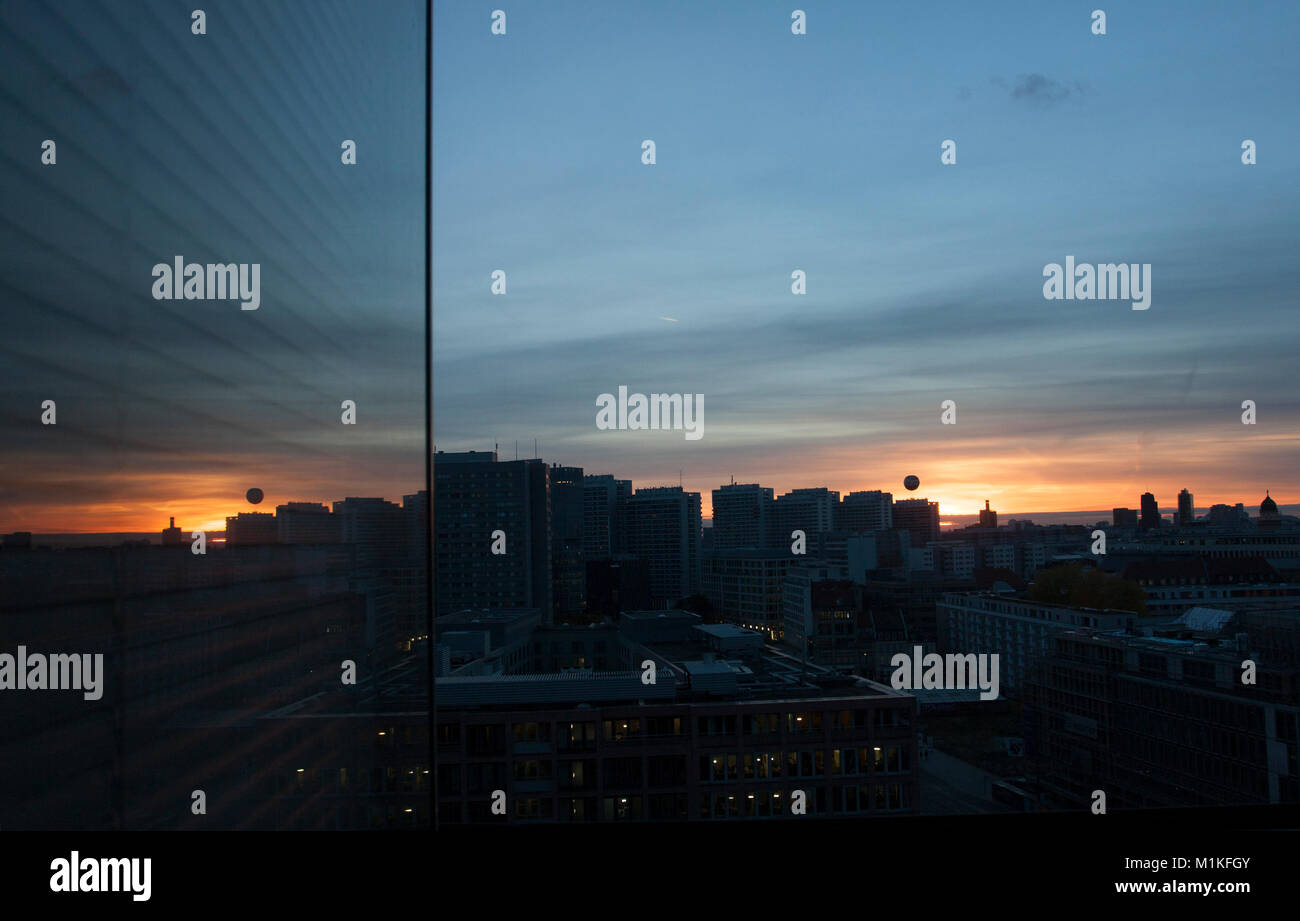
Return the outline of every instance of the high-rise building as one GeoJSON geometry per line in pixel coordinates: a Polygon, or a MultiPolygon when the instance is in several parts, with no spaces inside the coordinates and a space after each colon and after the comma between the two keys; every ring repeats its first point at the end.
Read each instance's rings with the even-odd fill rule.
{"type": "Polygon", "coordinates": [[[276,507],[277,542],[284,544],[313,544],[338,543],[341,539],[341,519],[335,517],[325,505],[319,503],[301,502],[289,502],[276,507]]]}
{"type": "Polygon", "coordinates": [[[766,545],[770,526],[772,507],[774,500],[774,490],[754,484],[732,484],[712,490],[712,533],[714,550],[728,550],[742,548],[762,549],[766,545]]]}
{"type": "Polygon", "coordinates": [[[997,511],[991,510],[989,500],[986,499],[985,508],[979,512],[979,523],[981,528],[997,528],[997,511]]]}
{"type": "Polygon", "coordinates": [[[1195,520],[1194,505],[1194,499],[1192,494],[1185,488],[1180,491],[1178,498],[1178,506],[1177,525],[1184,526],[1192,524],[1195,520]]]}
{"type": "Polygon", "coordinates": [[[892,507],[894,498],[891,493],[879,491],[855,491],[844,496],[838,508],[837,531],[856,533],[893,529],[892,507]]]}
{"type": "Polygon", "coordinates": [[[338,520],[342,543],[350,550],[354,564],[349,583],[352,590],[363,596],[366,602],[366,622],[365,645],[372,655],[374,667],[387,667],[393,664],[400,651],[409,646],[411,637],[422,634],[427,612],[415,607],[420,603],[425,576],[410,559],[409,532],[406,513],[399,504],[377,497],[348,497],[333,504],[333,517],[338,520]]]}
{"type": "Polygon", "coordinates": [[[651,592],[656,601],[672,603],[696,593],[700,583],[700,545],[702,526],[701,498],[698,492],[686,492],[680,487],[652,487],[635,490],[628,504],[628,551],[649,563],[651,592]]]}
{"type": "Polygon", "coordinates": [[[278,535],[274,514],[259,512],[243,512],[226,519],[226,547],[277,543],[278,535]]]}
{"type": "Polygon", "coordinates": [[[436,453],[434,460],[434,539],[435,611],[441,615],[466,609],[537,608],[543,612],[543,623],[551,623],[553,606],[552,579],[551,512],[548,467],[538,459],[498,462],[495,452],[436,453]]]}
{"type": "Polygon", "coordinates": [[[770,547],[790,546],[792,532],[801,529],[810,540],[816,534],[834,530],[839,502],[839,492],[824,487],[796,489],[776,499],[772,511],[772,529],[770,547]]]}
{"type": "Polygon", "coordinates": [[[583,476],[583,549],[587,560],[607,559],[613,556],[627,552],[626,523],[627,504],[632,492],[631,480],[619,480],[608,474],[583,476]]]}
{"type": "Polygon", "coordinates": [[[1112,514],[1113,525],[1118,528],[1137,528],[1138,524],[1138,516],[1136,511],[1125,507],[1118,507],[1113,509],[1112,514]]]}
{"type": "Polygon", "coordinates": [[[1152,493],[1148,492],[1141,495],[1141,515],[1139,525],[1141,530],[1154,530],[1160,528],[1160,514],[1157,501],[1152,493]]]}
{"type": "Polygon", "coordinates": [[[428,575],[430,562],[429,493],[424,489],[404,496],[402,505],[407,535],[405,550],[406,561],[397,568],[390,570],[398,596],[397,641],[401,648],[408,650],[417,639],[427,637],[430,606],[428,575]]]}
{"type": "Polygon", "coordinates": [[[417,559],[427,561],[430,549],[429,544],[429,493],[425,490],[421,490],[416,493],[403,496],[403,509],[406,514],[407,534],[407,543],[410,551],[417,559]]]}
{"type": "Polygon", "coordinates": [[[585,502],[583,469],[579,467],[565,467],[553,464],[550,470],[553,594],[555,615],[581,615],[586,609],[586,572],[583,548],[585,502]]]}
{"type": "Polygon", "coordinates": [[[924,498],[895,500],[892,511],[894,528],[908,531],[911,536],[912,546],[916,548],[925,547],[929,542],[937,540],[940,536],[939,515],[939,506],[937,502],[931,502],[924,498]]]}
{"type": "Polygon", "coordinates": [[[771,640],[779,640],[783,630],[784,608],[784,584],[789,567],[795,558],[786,549],[765,549],[740,548],[728,550],[714,550],[703,555],[701,590],[724,620],[766,634],[771,640]]]}
{"type": "Polygon", "coordinates": [[[405,556],[408,537],[407,520],[400,505],[382,498],[368,497],[349,497],[333,503],[334,516],[338,519],[342,542],[357,546],[359,562],[387,561],[405,556]]]}
{"type": "Polygon", "coordinates": [[[814,605],[813,585],[826,581],[843,581],[846,574],[844,566],[818,559],[800,558],[789,565],[783,590],[783,643],[796,651],[801,657],[813,651],[811,642],[817,630],[817,620],[814,605]]]}

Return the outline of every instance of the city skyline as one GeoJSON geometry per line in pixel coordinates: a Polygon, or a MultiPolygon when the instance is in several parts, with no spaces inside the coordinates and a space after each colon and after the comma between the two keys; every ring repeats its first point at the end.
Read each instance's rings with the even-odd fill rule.
{"type": "Polygon", "coordinates": [[[1085,10],[1016,3],[866,11],[851,3],[809,9],[807,36],[791,36],[788,10],[680,2],[589,17],[580,3],[522,10],[500,41],[479,27],[474,8],[448,8],[436,34],[434,321],[435,438],[450,445],[541,444],[546,453],[632,478],[705,490],[733,478],[785,490],[826,481],[845,491],[889,487],[911,473],[951,513],[974,513],[987,497],[1003,510],[1104,509],[1149,490],[1169,501],[1189,482],[1204,504],[1300,494],[1300,412],[1292,372],[1300,337],[1290,315],[1299,209],[1280,170],[1300,134],[1274,84],[1297,69],[1289,42],[1300,8],[1285,4],[1150,3],[1115,14],[1105,37],[1091,34],[1085,10]],[[618,388],[703,393],[708,414],[703,439],[687,443],[679,431],[598,431],[593,400],[618,388]],[[1044,268],[1072,256],[1078,261],[1151,264],[1150,309],[1113,301],[1044,300],[1044,268]],[[1244,137],[1260,145],[1257,165],[1241,164],[1244,137]],[[956,401],[956,425],[940,424],[942,401],[956,401]],[[1257,402],[1257,424],[1242,425],[1242,400],[1257,402]],[[956,141],[957,163],[940,163],[943,140],[956,141]],[[642,140],[655,141],[657,163],[641,163],[642,140]],[[792,271],[806,272],[806,295],[792,294],[792,271]],[[505,295],[491,293],[494,270],[509,277],[505,295]],[[1234,56],[1219,55],[1224,28],[1232,30],[1234,56]]]}
{"type": "MultiPolygon", "coordinates": [[[[321,503],[327,506],[348,497],[374,497],[401,504],[403,497],[424,491],[422,485],[413,488],[372,492],[350,489],[336,496],[292,490],[276,496],[268,489],[262,501],[253,505],[242,495],[214,507],[227,510],[219,514],[210,514],[214,504],[202,499],[184,500],[137,513],[138,517],[127,519],[133,526],[96,529],[67,527],[65,523],[51,520],[45,526],[11,527],[0,521],[0,533],[27,531],[34,534],[138,534],[158,532],[157,520],[175,518],[183,530],[198,528],[208,532],[225,530],[226,518],[248,512],[274,513],[278,505],[297,502],[321,503]],[[200,511],[186,516],[186,511],[200,502],[205,502],[200,511]]],[[[1003,521],[1037,515],[1036,524],[1086,523],[1110,518],[1113,508],[1140,509],[1141,493],[1154,492],[1163,519],[1176,515],[1178,492],[1191,487],[1187,483],[1165,492],[1143,489],[1126,504],[1117,500],[1098,508],[1003,509],[989,496],[969,511],[955,510],[932,490],[927,492],[924,479],[915,491],[908,491],[901,482],[892,487],[879,483],[847,489],[827,483],[813,483],[803,476],[787,486],[776,486],[775,481],[762,476],[752,480],[733,479],[736,484],[753,483],[773,489],[778,497],[796,489],[828,488],[839,492],[841,500],[851,492],[876,491],[891,493],[894,499],[925,499],[939,503],[942,527],[953,530],[972,523],[987,500],[1003,521]],[[950,519],[972,519],[961,523],[950,519]]],[[[551,466],[577,466],[587,476],[608,475],[631,480],[634,490],[679,485],[686,491],[700,494],[704,521],[712,520],[712,490],[728,485],[727,481],[698,489],[661,477],[635,478],[618,469],[608,471],[534,457],[520,457],[516,460],[535,460],[551,466]]],[[[1207,513],[1212,505],[1243,505],[1251,517],[1257,516],[1259,501],[1276,491],[1265,488],[1257,498],[1223,492],[1210,493],[1203,499],[1204,490],[1192,488],[1197,516],[1207,513]]],[[[1300,514],[1300,503],[1277,502],[1282,514],[1300,514]]],[[[500,461],[512,460],[498,451],[500,461]]]]}

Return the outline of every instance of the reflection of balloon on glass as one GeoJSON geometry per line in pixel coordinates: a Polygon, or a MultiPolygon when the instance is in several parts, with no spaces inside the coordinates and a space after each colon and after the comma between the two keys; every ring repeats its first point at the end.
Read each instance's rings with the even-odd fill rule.
{"type": "Polygon", "coordinates": [[[260,503],[264,497],[263,491],[259,488],[254,487],[249,489],[246,493],[246,498],[249,503],[254,504],[260,503]]]}
{"type": "Polygon", "coordinates": [[[919,488],[920,482],[918,477],[914,475],[907,475],[904,480],[904,485],[907,490],[913,491],[919,488]]]}

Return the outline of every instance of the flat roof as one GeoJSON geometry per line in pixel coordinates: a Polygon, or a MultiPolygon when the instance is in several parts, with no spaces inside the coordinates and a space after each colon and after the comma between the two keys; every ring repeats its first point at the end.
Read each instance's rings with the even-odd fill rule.
{"type": "Polygon", "coordinates": [[[732,624],[704,624],[695,626],[696,630],[721,638],[761,637],[763,635],[757,631],[739,627],[732,624]]]}

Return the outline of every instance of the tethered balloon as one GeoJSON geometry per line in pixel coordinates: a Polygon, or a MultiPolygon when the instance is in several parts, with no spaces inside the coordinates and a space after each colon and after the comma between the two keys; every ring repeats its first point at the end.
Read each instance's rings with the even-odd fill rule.
{"type": "Polygon", "coordinates": [[[264,497],[263,491],[259,488],[254,487],[249,489],[246,493],[246,498],[249,503],[254,504],[260,503],[264,497]]]}
{"type": "Polygon", "coordinates": [[[913,491],[919,488],[920,482],[918,477],[914,475],[907,475],[904,480],[904,485],[907,490],[913,491]]]}

